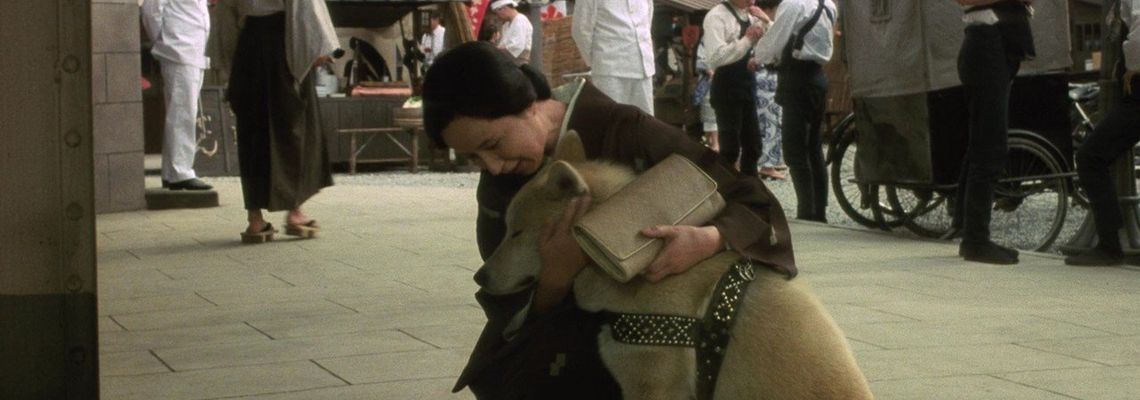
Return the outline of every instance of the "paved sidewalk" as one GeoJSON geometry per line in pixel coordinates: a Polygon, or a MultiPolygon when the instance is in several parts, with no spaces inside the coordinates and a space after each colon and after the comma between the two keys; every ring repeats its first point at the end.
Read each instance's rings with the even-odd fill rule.
{"type": "MultiPolygon", "coordinates": [[[[277,242],[255,246],[241,246],[238,234],[246,224],[237,180],[215,180],[223,205],[213,209],[110,214],[98,216],[100,355],[103,399],[470,399],[470,393],[450,394],[451,389],[484,320],[472,297],[476,288],[470,276],[480,263],[474,242],[474,188],[338,185],[319,194],[306,208],[325,227],[319,239],[303,241],[280,235],[277,242]]],[[[850,339],[858,360],[879,399],[1140,399],[1140,268],[1082,268],[1065,267],[1057,257],[1024,253],[1018,266],[990,266],[962,263],[952,245],[814,224],[792,224],[801,278],[809,280],[850,339]]],[[[274,213],[270,222],[280,224],[284,214],[274,213]]]]}

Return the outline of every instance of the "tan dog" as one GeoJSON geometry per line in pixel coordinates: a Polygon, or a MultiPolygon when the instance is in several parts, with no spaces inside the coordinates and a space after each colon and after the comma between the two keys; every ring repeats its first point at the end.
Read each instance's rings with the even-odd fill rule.
{"type": "MultiPolygon", "coordinates": [[[[872,395],[840,329],[800,278],[790,281],[777,272],[761,267],[744,295],[715,389],[715,399],[872,399],[872,395]]],[[[506,214],[507,236],[482,269],[488,274],[484,289],[492,294],[508,294],[527,289],[533,284],[541,265],[536,243],[544,223],[561,215],[573,197],[589,192],[596,206],[635,177],[631,170],[610,164],[584,161],[584,152],[576,134],[562,139],[552,162],[523,187],[511,203],[506,214]]],[[[639,278],[622,285],[595,268],[586,268],[576,279],[573,291],[580,307],[588,311],[648,314],[666,314],[702,319],[717,281],[740,256],[726,251],[700,263],[686,272],[652,284],[639,278]]],[[[620,385],[625,399],[696,399],[696,361],[694,348],[624,344],[613,340],[608,326],[603,328],[598,340],[602,360],[620,385]]]]}

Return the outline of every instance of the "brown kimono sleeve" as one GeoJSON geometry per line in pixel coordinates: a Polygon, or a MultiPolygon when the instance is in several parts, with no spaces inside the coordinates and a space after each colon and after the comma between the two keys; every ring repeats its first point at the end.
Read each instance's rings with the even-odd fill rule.
{"type": "Polygon", "coordinates": [[[731,248],[748,257],[769,265],[791,278],[797,274],[790,232],[785,215],[777,199],[757,177],[743,175],[730,166],[716,153],[691,139],[678,129],[661,121],[639,112],[627,118],[616,118],[621,126],[615,127],[618,131],[635,132],[621,136],[632,142],[623,144],[637,149],[635,156],[644,157],[647,165],[655,165],[673,152],[689,158],[718,183],[718,191],[725,198],[726,208],[709,223],[716,226],[731,248]]]}

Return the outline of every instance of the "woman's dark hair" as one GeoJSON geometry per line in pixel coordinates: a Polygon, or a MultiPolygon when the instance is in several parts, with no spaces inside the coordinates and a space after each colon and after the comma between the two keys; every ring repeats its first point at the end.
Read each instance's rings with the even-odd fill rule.
{"type": "Polygon", "coordinates": [[[527,65],[517,66],[505,52],[486,42],[477,41],[465,43],[442,53],[427,72],[423,85],[423,111],[424,129],[435,145],[446,148],[441,132],[455,119],[460,116],[476,118],[493,119],[520,113],[530,107],[535,101],[550,99],[551,89],[542,73],[527,65]]]}

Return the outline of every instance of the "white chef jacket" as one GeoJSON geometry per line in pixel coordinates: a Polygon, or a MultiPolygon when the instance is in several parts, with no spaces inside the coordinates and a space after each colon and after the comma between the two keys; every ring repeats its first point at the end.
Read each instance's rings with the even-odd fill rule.
{"type": "Polygon", "coordinates": [[[501,38],[498,46],[506,49],[512,56],[517,58],[525,51],[531,50],[533,29],[531,24],[524,14],[519,13],[509,22],[504,24],[501,33],[501,38]]]}
{"type": "MultiPolygon", "coordinates": [[[[819,0],[783,0],[778,7],[771,27],[762,37],[756,46],[755,59],[762,65],[777,64],[785,47],[789,42],[794,34],[797,34],[810,19],[819,6],[819,0]]],[[[821,64],[825,64],[830,60],[833,49],[833,25],[838,16],[835,4],[830,0],[824,0],[825,11],[821,14],[816,24],[809,30],[804,39],[804,44],[801,50],[793,52],[792,57],[799,60],[812,61],[821,64]]]]}
{"type": "Polygon", "coordinates": [[[654,58],[650,28],[654,6],[652,0],[577,0],[574,9],[572,28],[572,36],[586,64],[591,67],[593,75],[598,75],[637,79],[649,78],[655,74],[654,58]]]}
{"type": "MultiPolygon", "coordinates": [[[[704,32],[702,42],[705,52],[705,62],[709,68],[715,69],[736,62],[745,57],[754,44],[749,39],[740,35],[740,24],[729,8],[731,3],[722,3],[712,7],[706,15],[702,27],[704,32]]],[[[748,13],[747,9],[735,9],[736,13],[742,19],[747,18],[750,25],[760,21],[748,13]]]]}
{"type": "Polygon", "coordinates": [[[204,69],[209,68],[209,60],[205,53],[210,30],[210,18],[207,0],[145,0],[141,9],[144,26],[153,44],[152,54],[163,61],[182,64],[204,69]]]}
{"type": "Polygon", "coordinates": [[[429,64],[433,63],[435,57],[443,50],[445,33],[446,29],[441,25],[435,28],[431,33],[427,33],[422,36],[420,45],[425,55],[425,64],[429,64]]]}

